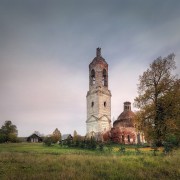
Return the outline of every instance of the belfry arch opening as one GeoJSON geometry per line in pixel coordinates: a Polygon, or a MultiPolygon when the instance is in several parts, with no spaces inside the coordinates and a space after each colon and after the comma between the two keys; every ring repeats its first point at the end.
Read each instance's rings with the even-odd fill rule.
{"type": "Polygon", "coordinates": [[[91,80],[91,85],[94,85],[95,83],[95,72],[93,68],[91,71],[91,77],[90,82],[91,80]]]}
{"type": "Polygon", "coordinates": [[[108,86],[107,81],[108,83],[107,78],[107,72],[104,68],[103,70],[102,77],[103,75],[102,80],[102,82],[103,86],[107,87],[108,86]]]}

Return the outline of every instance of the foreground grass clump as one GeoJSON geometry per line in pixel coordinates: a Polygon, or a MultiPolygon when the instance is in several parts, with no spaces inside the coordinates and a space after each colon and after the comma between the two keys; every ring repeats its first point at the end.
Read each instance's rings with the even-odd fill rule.
{"type": "Polygon", "coordinates": [[[0,146],[0,179],[64,179],[62,180],[71,179],[131,179],[180,179],[180,171],[179,167],[180,163],[180,150],[178,150],[171,156],[166,156],[158,155],[160,156],[144,155],[128,155],[111,154],[101,153],[94,151],[81,150],[73,149],[64,149],[57,146],[47,147],[40,144],[4,144],[0,146]]]}

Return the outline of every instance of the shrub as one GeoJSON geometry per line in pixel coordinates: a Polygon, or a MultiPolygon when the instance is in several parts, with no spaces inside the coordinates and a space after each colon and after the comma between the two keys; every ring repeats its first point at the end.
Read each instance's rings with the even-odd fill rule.
{"type": "Polygon", "coordinates": [[[44,142],[45,145],[50,146],[51,146],[53,142],[51,137],[46,137],[43,142],[44,142]]]}
{"type": "Polygon", "coordinates": [[[79,147],[83,149],[85,148],[85,141],[80,141],[80,143],[79,147]]]}
{"type": "Polygon", "coordinates": [[[125,146],[121,146],[119,150],[121,152],[119,153],[125,154],[125,146]]]}
{"type": "Polygon", "coordinates": [[[97,146],[96,141],[92,136],[90,143],[90,149],[95,150],[97,146]]]}
{"type": "Polygon", "coordinates": [[[157,152],[159,151],[157,146],[156,143],[153,143],[151,148],[152,150],[150,151],[153,151],[153,155],[156,156],[157,156],[157,152]]]}
{"type": "Polygon", "coordinates": [[[99,145],[99,150],[102,151],[104,150],[104,145],[105,144],[101,143],[99,145]]]}
{"type": "Polygon", "coordinates": [[[139,145],[137,145],[135,149],[136,155],[142,154],[141,153],[141,152],[139,148],[139,145]]]}
{"type": "Polygon", "coordinates": [[[167,140],[163,143],[164,149],[163,150],[164,154],[170,154],[168,153],[172,152],[173,148],[178,146],[179,143],[176,137],[177,136],[171,135],[170,135],[165,139],[167,140]]]}

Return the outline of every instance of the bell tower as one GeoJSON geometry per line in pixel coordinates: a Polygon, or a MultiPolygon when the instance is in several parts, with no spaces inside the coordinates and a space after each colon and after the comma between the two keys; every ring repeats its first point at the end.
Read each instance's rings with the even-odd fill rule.
{"type": "Polygon", "coordinates": [[[88,135],[106,132],[107,131],[111,129],[111,93],[109,89],[108,91],[108,65],[104,58],[101,55],[101,48],[97,48],[96,51],[96,56],[93,60],[89,65],[89,90],[86,97],[87,99],[87,121],[86,119],[87,135],[88,135]]]}

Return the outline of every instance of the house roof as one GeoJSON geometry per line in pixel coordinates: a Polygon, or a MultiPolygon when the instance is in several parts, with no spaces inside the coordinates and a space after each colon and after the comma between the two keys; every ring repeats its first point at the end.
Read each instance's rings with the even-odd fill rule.
{"type": "Polygon", "coordinates": [[[71,138],[71,134],[65,134],[63,135],[62,136],[62,140],[66,140],[70,135],[71,138]]]}
{"type": "Polygon", "coordinates": [[[41,138],[41,137],[34,133],[32,134],[27,138],[33,137],[37,137],[41,138]]]}

